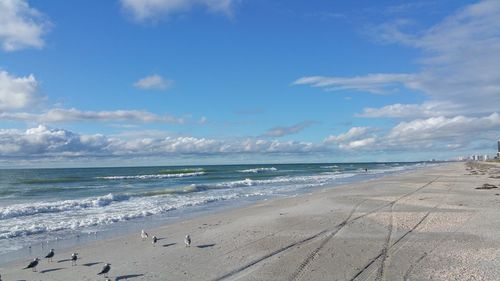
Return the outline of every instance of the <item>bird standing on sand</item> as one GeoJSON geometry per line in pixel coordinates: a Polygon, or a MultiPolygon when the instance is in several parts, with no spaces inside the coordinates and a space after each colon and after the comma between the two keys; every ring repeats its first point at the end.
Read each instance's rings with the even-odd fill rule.
{"type": "Polygon", "coordinates": [[[49,253],[44,257],[47,258],[49,262],[52,262],[52,260],[55,254],[54,249],[51,249],[49,253]]]}
{"type": "Polygon", "coordinates": [[[157,243],[158,239],[156,236],[153,236],[152,239],[152,244],[155,245],[157,243]]]}
{"type": "Polygon", "coordinates": [[[78,253],[73,253],[71,256],[72,266],[76,266],[77,265],[78,253]]]}
{"type": "Polygon", "coordinates": [[[189,234],[187,235],[186,235],[184,240],[186,247],[190,247],[191,243],[191,238],[189,234]]]}
{"type": "Polygon", "coordinates": [[[35,272],[36,272],[36,268],[39,262],[38,263],[39,259],[37,258],[36,258],[28,264],[25,268],[22,269],[25,269],[32,268],[32,271],[35,272]]]}
{"type": "Polygon", "coordinates": [[[141,232],[141,238],[143,241],[147,239],[148,237],[148,233],[143,230],[141,232]]]}
{"type": "Polygon", "coordinates": [[[111,269],[110,265],[112,264],[106,263],[102,269],[97,275],[101,275],[104,274],[105,278],[107,278],[107,274],[110,270],[111,269]]]}

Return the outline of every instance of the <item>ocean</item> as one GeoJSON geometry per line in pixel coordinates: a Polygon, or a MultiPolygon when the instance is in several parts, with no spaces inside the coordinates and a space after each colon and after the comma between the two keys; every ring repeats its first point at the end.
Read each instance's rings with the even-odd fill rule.
{"type": "Polygon", "coordinates": [[[119,233],[126,233],[167,223],[171,221],[201,214],[222,208],[238,206],[265,199],[295,195],[308,192],[326,185],[331,186],[373,178],[426,165],[425,163],[334,163],[328,164],[230,165],[143,167],[28,169],[0,169],[0,263],[22,257],[31,256],[35,250],[43,253],[50,247],[65,245],[69,246],[94,239],[98,239],[119,233]]]}

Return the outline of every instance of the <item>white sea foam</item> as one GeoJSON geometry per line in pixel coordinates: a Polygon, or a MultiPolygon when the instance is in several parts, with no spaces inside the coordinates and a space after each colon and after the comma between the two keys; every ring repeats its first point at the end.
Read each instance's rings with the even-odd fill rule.
{"type": "MultiPolygon", "coordinates": [[[[389,172],[394,172],[406,170],[410,168],[411,167],[405,166],[400,166],[396,167],[392,167],[383,169],[376,169],[368,170],[367,173],[370,174],[381,174],[389,172]]],[[[365,172],[364,168],[359,171],[361,172],[365,172]]]]}
{"type": "Polygon", "coordinates": [[[290,187],[295,188],[299,185],[303,187],[323,185],[327,183],[331,182],[337,179],[351,177],[357,175],[353,173],[346,173],[328,172],[317,175],[301,176],[285,176],[277,177],[270,179],[257,180],[253,180],[248,178],[243,180],[223,182],[215,184],[194,184],[190,186],[196,188],[199,190],[220,189],[229,188],[235,188],[244,187],[259,186],[268,187],[266,186],[290,185],[290,187]]]}
{"type": "Polygon", "coordinates": [[[259,173],[268,172],[277,171],[278,169],[274,167],[261,167],[259,168],[254,168],[250,169],[240,170],[237,172],[246,173],[259,173]]]}
{"type": "Polygon", "coordinates": [[[35,215],[43,213],[53,213],[71,211],[88,208],[105,207],[113,202],[127,200],[129,197],[125,195],[115,195],[110,193],[110,194],[103,196],[78,200],[68,200],[49,202],[16,204],[4,207],[0,207],[0,218],[1,220],[18,217],[22,217],[35,215]]]}
{"type": "Polygon", "coordinates": [[[171,174],[159,174],[139,175],[117,176],[111,176],[97,177],[100,179],[113,180],[134,179],[153,179],[174,178],[180,178],[187,177],[200,176],[205,174],[206,173],[201,171],[199,172],[175,173],[171,174]]]}
{"type": "MultiPolygon", "coordinates": [[[[211,194],[203,194],[196,196],[186,195],[171,197],[173,196],[159,197],[130,197],[129,200],[119,201],[112,204],[104,204],[96,203],[87,208],[68,208],[67,211],[61,211],[61,204],[47,203],[35,204],[34,208],[39,212],[31,211],[31,213],[38,213],[38,216],[21,216],[27,214],[24,207],[18,206],[17,211],[18,216],[11,216],[8,218],[3,218],[0,227],[0,239],[11,238],[21,236],[26,236],[48,232],[80,229],[94,226],[111,224],[117,222],[140,218],[163,213],[176,209],[191,206],[195,206],[223,200],[228,200],[242,197],[255,196],[263,194],[262,192],[230,193],[222,192],[211,194]],[[57,209],[59,207],[59,212],[47,212],[47,210],[57,209]],[[46,207],[50,205],[54,208],[46,207]]],[[[96,200],[90,198],[84,201],[92,202],[96,200]]]]}

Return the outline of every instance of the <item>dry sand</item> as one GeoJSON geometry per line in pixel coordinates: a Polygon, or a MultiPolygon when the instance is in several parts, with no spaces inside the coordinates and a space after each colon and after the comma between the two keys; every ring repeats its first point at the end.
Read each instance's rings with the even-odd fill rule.
{"type": "Polygon", "coordinates": [[[105,261],[111,263],[110,280],[390,280],[500,280],[500,189],[474,189],[486,183],[500,186],[500,166],[469,165],[453,163],[374,180],[331,188],[292,198],[265,201],[248,207],[230,210],[184,221],[148,231],[160,239],[155,247],[150,240],[142,242],[139,234],[95,242],[72,249],[57,249],[54,262],[41,261],[37,273],[22,269],[30,260],[17,261],[0,267],[3,281],[20,280],[103,280],[103,276],[97,276],[105,261]],[[74,251],[82,256],[75,267],[67,260],[74,251]],[[184,235],[190,233],[194,244],[188,248],[184,246],[184,235]]]}

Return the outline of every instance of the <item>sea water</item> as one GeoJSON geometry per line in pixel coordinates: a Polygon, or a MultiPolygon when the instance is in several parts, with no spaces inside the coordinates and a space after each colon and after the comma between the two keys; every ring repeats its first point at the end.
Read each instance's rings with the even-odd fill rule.
{"type": "Polygon", "coordinates": [[[0,263],[16,258],[33,255],[33,251],[43,252],[59,241],[72,241],[76,243],[108,236],[117,231],[122,233],[161,224],[169,220],[182,218],[194,213],[198,214],[226,206],[237,206],[246,203],[281,196],[290,196],[303,193],[326,185],[331,186],[354,181],[368,179],[387,174],[419,167],[426,163],[351,163],[334,164],[236,165],[141,167],[87,168],[49,169],[0,169],[0,263]]]}

